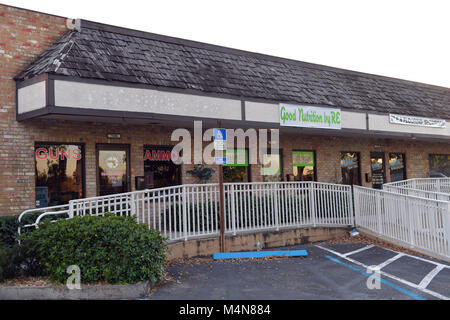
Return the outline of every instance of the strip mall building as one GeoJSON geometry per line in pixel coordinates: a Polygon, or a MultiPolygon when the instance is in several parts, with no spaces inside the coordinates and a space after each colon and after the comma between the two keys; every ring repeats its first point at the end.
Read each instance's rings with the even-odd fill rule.
{"type": "MultiPolygon", "coordinates": [[[[278,170],[266,176],[262,164],[227,165],[224,169],[225,181],[279,181],[310,180],[378,187],[384,182],[427,176],[436,171],[450,176],[450,89],[436,86],[333,68],[164,36],[81,20],[76,20],[0,5],[0,215],[17,214],[26,209],[67,203],[71,199],[196,182],[196,178],[189,172],[194,165],[175,165],[167,154],[176,143],[171,140],[172,131],[177,128],[192,128],[194,120],[202,120],[204,129],[215,127],[220,119],[224,128],[280,129],[280,156],[271,160],[279,163],[278,170]]],[[[216,169],[210,182],[218,181],[216,169]]]]}

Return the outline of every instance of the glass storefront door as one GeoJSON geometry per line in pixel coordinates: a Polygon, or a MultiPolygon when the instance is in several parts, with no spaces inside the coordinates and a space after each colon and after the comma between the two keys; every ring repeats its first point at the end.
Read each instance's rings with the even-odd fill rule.
{"type": "Polygon", "coordinates": [[[129,145],[97,145],[98,188],[98,192],[99,196],[128,192],[129,190],[130,182],[129,145]]]}
{"type": "Polygon", "coordinates": [[[380,152],[372,152],[370,153],[371,161],[372,183],[372,187],[378,189],[382,189],[382,186],[385,182],[385,168],[384,153],[380,152]]]}

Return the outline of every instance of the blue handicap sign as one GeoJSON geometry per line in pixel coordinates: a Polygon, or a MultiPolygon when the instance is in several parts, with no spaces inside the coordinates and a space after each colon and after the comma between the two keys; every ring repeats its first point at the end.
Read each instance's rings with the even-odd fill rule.
{"type": "Polygon", "coordinates": [[[214,137],[214,141],[226,141],[227,139],[227,134],[226,129],[224,129],[214,128],[214,133],[213,131],[214,137]]]}
{"type": "Polygon", "coordinates": [[[225,165],[227,164],[226,157],[215,157],[215,160],[214,161],[216,165],[225,165]]]}

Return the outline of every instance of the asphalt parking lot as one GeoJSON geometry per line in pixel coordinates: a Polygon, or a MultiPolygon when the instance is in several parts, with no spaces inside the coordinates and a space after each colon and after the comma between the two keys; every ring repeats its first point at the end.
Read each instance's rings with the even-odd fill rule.
{"type": "Polygon", "coordinates": [[[366,244],[352,243],[327,245],[315,244],[302,245],[278,249],[299,250],[303,249],[308,251],[308,257],[243,261],[239,262],[221,261],[184,262],[169,265],[168,272],[171,279],[157,287],[148,299],[157,300],[169,299],[174,300],[300,300],[316,299],[323,300],[333,299],[356,300],[423,300],[450,299],[450,264],[442,261],[414,256],[366,244]],[[368,269],[369,266],[378,266],[379,269],[368,269]],[[374,270],[380,270],[377,274],[374,270]]]}

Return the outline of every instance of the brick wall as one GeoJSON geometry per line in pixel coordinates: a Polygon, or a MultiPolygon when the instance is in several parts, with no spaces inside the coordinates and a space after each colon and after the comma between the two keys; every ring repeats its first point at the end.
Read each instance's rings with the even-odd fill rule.
{"type": "MultiPolygon", "coordinates": [[[[50,120],[31,120],[18,123],[15,119],[15,82],[11,79],[39,54],[48,47],[66,31],[64,18],[9,7],[0,5],[0,188],[0,215],[16,214],[35,206],[35,178],[34,145],[37,141],[76,143],[85,143],[86,189],[86,197],[97,196],[96,173],[96,143],[129,144],[131,153],[131,181],[134,189],[134,177],[144,175],[143,152],[143,145],[174,145],[170,140],[172,130],[168,127],[148,126],[129,124],[109,124],[84,121],[50,120]],[[121,133],[121,140],[107,140],[107,133],[121,133]]],[[[401,152],[406,154],[408,178],[428,176],[428,153],[444,153],[450,151],[450,143],[434,143],[406,140],[393,140],[349,138],[337,138],[329,136],[281,135],[281,147],[283,151],[283,177],[292,173],[292,150],[316,150],[318,181],[335,182],[341,180],[340,151],[353,151],[361,153],[361,177],[364,185],[364,173],[370,173],[370,151],[385,151],[387,164],[389,152],[401,152]]],[[[186,173],[194,165],[183,165],[182,183],[198,183],[195,178],[186,173]]],[[[252,165],[251,170],[252,181],[262,181],[260,165],[252,165]]],[[[217,170],[212,178],[214,182],[218,180],[217,167],[213,166],[217,170]]],[[[387,169],[387,177],[389,182],[389,173],[387,169]]]]}
{"type": "Polygon", "coordinates": [[[66,31],[65,18],[35,12],[11,7],[0,4],[0,128],[1,132],[0,139],[0,215],[16,213],[25,208],[29,208],[33,203],[33,194],[34,164],[31,160],[31,152],[33,145],[34,134],[26,130],[28,124],[20,124],[15,121],[15,103],[16,95],[14,77],[34,59],[47,48],[66,31]]]}

